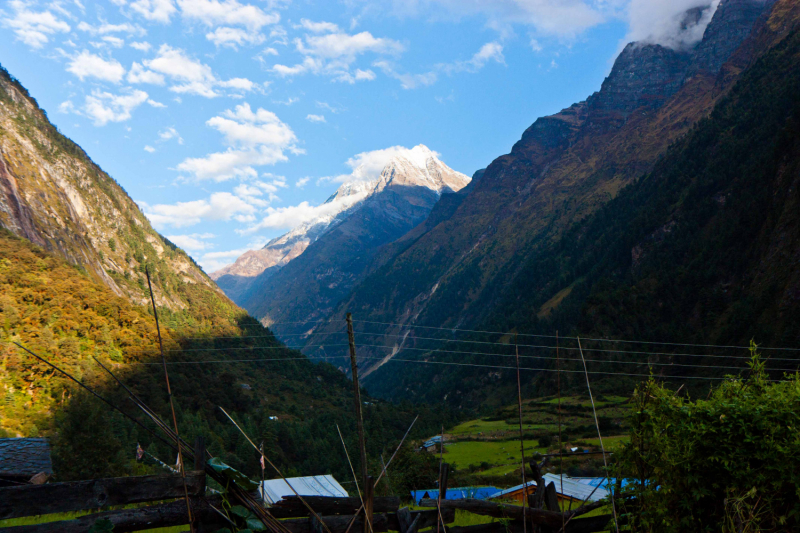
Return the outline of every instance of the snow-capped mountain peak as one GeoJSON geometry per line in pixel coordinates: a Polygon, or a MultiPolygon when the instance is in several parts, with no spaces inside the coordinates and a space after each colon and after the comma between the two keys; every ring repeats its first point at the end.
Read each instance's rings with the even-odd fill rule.
{"type": "Polygon", "coordinates": [[[471,178],[451,169],[440,160],[437,153],[421,144],[411,149],[398,150],[383,166],[379,174],[375,175],[378,165],[370,172],[369,165],[363,164],[354,168],[350,179],[345,182],[322,204],[316,210],[316,216],[267,243],[262,249],[250,251],[239,257],[235,263],[211,274],[212,278],[218,281],[223,289],[236,301],[237,291],[229,289],[221,278],[229,274],[237,278],[251,278],[272,267],[281,267],[304,252],[306,247],[344,220],[368,199],[378,196],[387,189],[410,191],[421,186],[440,195],[447,192],[456,192],[468,184],[471,178]]]}

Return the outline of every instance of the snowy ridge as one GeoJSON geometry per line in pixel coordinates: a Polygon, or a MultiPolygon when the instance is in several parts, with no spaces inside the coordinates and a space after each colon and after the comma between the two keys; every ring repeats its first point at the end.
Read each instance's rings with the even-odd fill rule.
{"type": "Polygon", "coordinates": [[[301,224],[267,243],[262,249],[249,251],[237,258],[236,262],[211,274],[212,279],[217,280],[225,275],[253,277],[272,267],[281,267],[301,254],[308,246],[348,217],[350,213],[368,200],[393,187],[425,187],[439,195],[460,190],[470,182],[469,177],[450,168],[439,160],[435,152],[420,144],[400,155],[393,156],[383,168],[378,177],[372,177],[363,165],[354,169],[349,180],[342,184],[318,209],[318,216],[301,224]]]}

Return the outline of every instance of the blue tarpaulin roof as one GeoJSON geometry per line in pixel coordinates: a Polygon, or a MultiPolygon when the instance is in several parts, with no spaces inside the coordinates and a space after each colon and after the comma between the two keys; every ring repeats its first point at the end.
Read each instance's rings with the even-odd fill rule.
{"type": "MultiPolygon", "coordinates": [[[[455,488],[448,488],[445,497],[446,500],[471,499],[487,499],[499,491],[497,487],[459,487],[455,488]]],[[[423,498],[438,498],[439,493],[438,489],[423,490],[411,491],[412,497],[417,506],[423,498]]]]}

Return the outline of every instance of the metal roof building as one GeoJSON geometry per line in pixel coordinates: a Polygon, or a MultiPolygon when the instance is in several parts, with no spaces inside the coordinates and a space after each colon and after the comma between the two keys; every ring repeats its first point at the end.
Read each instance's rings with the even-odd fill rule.
{"type": "MultiPolygon", "coordinates": [[[[491,497],[501,489],[494,487],[458,487],[456,488],[448,488],[444,498],[447,500],[470,499],[487,499],[491,497]]],[[[411,496],[417,506],[421,500],[425,498],[438,498],[439,493],[439,489],[430,489],[428,490],[421,490],[411,491],[411,496]]]]}
{"type": "Polygon", "coordinates": [[[274,504],[285,496],[294,496],[295,492],[301,496],[324,496],[347,497],[349,493],[330,475],[321,475],[317,476],[311,476],[282,479],[265,480],[259,490],[267,504],[274,504]]]}
{"type": "MultiPolygon", "coordinates": [[[[567,499],[592,502],[600,500],[608,495],[608,491],[605,487],[606,483],[606,478],[574,478],[564,475],[562,484],[562,476],[555,474],[550,473],[542,475],[546,484],[554,483],[557,495],[562,499],[567,499]]],[[[499,492],[491,497],[493,499],[520,499],[523,492],[523,485],[521,484],[499,492]]],[[[531,481],[526,484],[525,494],[534,494],[536,487],[536,483],[531,481]]]]}
{"type": "Polygon", "coordinates": [[[43,473],[49,476],[53,474],[50,452],[50,446],[48,440],[44,438],[6,438],[0,440],[0,486],[10,484],[27,483],[35,474],[43,473]]]}

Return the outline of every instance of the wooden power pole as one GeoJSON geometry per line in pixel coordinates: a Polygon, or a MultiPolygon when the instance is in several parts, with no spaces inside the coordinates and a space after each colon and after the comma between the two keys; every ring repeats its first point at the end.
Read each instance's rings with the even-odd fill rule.
{"type": "MultiPolygon", "coordinates": [[[[362,412],[362,405],[358,375],[354,334],[351,314],[347,312],[346,317],[350,357],[351,366],[354,390],[355,408],[359,441],[361,468],[362,486],[366,488],[368,483],[367,464],[365,441],[362,412]]],[[[369,521],[368,517],[365,522],[369,521]]]]}

